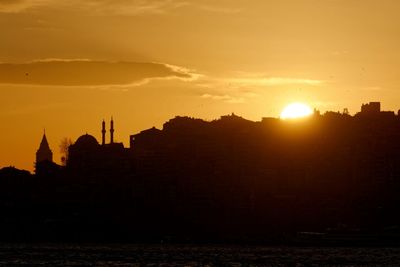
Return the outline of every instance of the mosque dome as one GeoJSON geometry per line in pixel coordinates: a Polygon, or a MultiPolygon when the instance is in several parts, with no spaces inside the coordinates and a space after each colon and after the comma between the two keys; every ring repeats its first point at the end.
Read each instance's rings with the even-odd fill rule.
{"type": "Polygon", "coordinates": [[[80,136],[75,143],[74,146],[82,148],[91,148],[99,146],[99,144],[95,137],[91,136],[93,135],[86,134],[81,136],[80,136]]]}

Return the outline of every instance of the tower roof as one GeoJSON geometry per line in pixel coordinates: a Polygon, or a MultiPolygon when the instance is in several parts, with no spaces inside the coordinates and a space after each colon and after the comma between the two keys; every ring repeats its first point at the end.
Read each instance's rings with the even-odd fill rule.
{"type": "Polygon", "coordinates": [[[45,162],[43,161],[48,161],[52,162],[52,152],[48,143],[45,133],[44,132],[39,148],[36,153],[36,163],[45,162]]]}
{"type": "Polygon", "coordinates": [[[50,149],[46,136],[46,134],[44,133],[39,147],[39,151],[50,150],[50,149]]]}

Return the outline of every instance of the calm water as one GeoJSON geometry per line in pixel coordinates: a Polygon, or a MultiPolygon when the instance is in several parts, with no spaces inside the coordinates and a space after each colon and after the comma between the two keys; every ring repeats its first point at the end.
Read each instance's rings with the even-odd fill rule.
{"type": "Polygon", "coordinates": [[[182,246],[114,245],[14,245],[0,244],[0,266],[133,266],[238,266],[269,266],[280,267],[289,266],[293,267],[308,266],[396,266],[400,266],[400,248],[315,248],[269,247],[196,246],[182,246]]]}

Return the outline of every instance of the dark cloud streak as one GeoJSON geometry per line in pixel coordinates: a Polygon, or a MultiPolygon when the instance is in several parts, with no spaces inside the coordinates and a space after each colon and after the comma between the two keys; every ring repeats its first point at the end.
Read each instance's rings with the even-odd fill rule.
{"type": "Polygon", "coordinates": [[[88,9],[94,12],[118,14],[129,14],[156,13],[160,14],[172,9],[178,8],[187,4],[186,0],[87,0],[83,1],[71,0],[0,0],[0,12],[9,13],[17,13],[35,7],[60,7],[65,8],[78,7],[86,10],[88,9]]]}
{"type": "Polygon", "coordinates": [[[159,63],[118,62],[93,61],[83,60],[50,60],[19,64],[0,63],[0,84],[31,85],[66,86],[94,86],[117,85],[126,85],[143,83],[151,79],[164,78],[193,79],[192,74],[182,68],[159,63]]]}

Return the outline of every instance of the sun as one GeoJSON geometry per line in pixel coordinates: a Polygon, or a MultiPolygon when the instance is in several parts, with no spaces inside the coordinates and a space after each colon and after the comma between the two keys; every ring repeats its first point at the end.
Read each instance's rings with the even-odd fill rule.
{"type": "Polygon", "coordinates": [[[281,119],[290,119],[301,118],[309,116],[314,113],[313,112],[312,109],[307,105],[303,103],[292,103],[288,105],[287,105],[281,113],[280,116],[281,119]]]}

